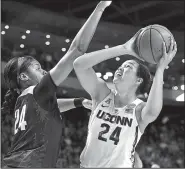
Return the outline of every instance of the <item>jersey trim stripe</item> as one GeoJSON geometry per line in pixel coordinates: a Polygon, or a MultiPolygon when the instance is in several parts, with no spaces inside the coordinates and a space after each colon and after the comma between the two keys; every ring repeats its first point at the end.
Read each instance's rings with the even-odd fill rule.
{"type": "Polygon", "coordinates": [[[33,94],[33,90],[35,86],[31,86],[29,87],[23,91],[21,95],[18,97],[21,97],[29,93],[32,94],[33,94]]]}
{"type": "Polygon", "coordinates": [[[131,156],[132,166],[134,169],[134,165],[135,161],[134,155],[132,155],[135,151],[136,143],[137,145],[138,133],[138,127],[137,125],[135,132],[135,138],[133,143],[133,147],[131,152],[131,156]],[[133,160],[132,162],[132,158],[134,158],[133,160]]]}

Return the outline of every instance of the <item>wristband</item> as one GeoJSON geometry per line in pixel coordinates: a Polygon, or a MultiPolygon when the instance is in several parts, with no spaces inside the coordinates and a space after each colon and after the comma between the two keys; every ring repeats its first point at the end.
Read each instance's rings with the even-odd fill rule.
{"type": "Polygon", "coordinates": [[[74,101],[74,105],[76,108],[79,107],[83,107],[82,101],[83,103],[84,98],[75,98],[74,101]]]}

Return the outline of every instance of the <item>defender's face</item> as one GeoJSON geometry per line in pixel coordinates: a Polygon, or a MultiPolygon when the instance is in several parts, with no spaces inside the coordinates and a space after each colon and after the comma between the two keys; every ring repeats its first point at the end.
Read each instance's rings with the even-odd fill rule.
{"type": "Polygon", "coordinates": [[[28,68],[28,75],[30,79],[34,84],[38,84],[41,80],[42,78],[47,72],[41,68],[41,66],[38,61],[35,60],[33,61],[32,62],[28,68]]]}
{"type": "Polygon", "coordinates": [[[124,62],[116,71],[114,75],[113,83],[116,84],[123,83],[121,82],[128,83],[134,83],[137,79],[137,70],[139,65],[136,61],[132,60],[128,60],[124,62]]]}

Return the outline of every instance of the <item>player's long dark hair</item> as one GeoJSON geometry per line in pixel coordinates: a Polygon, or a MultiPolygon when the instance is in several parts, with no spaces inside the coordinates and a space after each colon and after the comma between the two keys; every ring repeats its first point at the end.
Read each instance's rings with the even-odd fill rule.
{"type": "Polygon", "coordinates": [[[139,65],[138,69],[137,70],[137,76],[143,79],[143,81],[138,88],[136,92],[137,96],[139,94],[143,94],[147,93],[148,94],[150,90],[152,82],[152,80],[150,72],[147,66],[143,63],[135,59],[134,59],[139,65]]]}
{"type": "Polygon", "coordinates": [[[19,92],[18,92],[21,88],[21,86],[18,79],[19,79],[18,76],[21,72],[26,72],[28,67],[31,63],[32,60],[34,60],[34,58],[30,56],[26,56],[22,57],[15,57],[13,58],[5,65],[4,74],[5,83],[8,89],[8,90],[4,98],[5,101],[4,102],[2,105],[1,111],[2,113],[2,121],[5,120],[6,115],[9,114],[13,114],[16,101],[19,95],[19,92]]]}

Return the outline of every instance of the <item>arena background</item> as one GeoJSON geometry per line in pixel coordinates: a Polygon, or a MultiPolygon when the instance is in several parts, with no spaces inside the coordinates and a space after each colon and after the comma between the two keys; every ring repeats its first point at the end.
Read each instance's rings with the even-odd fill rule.
{"type": "MultiPolygon", "coordinates": [[[[166,26],[173,34],[177,42],[178,48],[177,54],[166,70],[164,76],[164,105],[161,113],[157,120],[148,126],[144,134],[137,147],[137,150],[142,160],[145,167],[151,167],[152,164],[157,164],[161,167],[184,167],[184,114],[183,110],[184,106],[184,20],[184,1],[131,1],[117,0],[104,12],[91,43],[87,52],[93,51],[118,45],[123,43],[134,35],[136,31],[142,27],[152,24],[160,24],[166,26]]],[[[89,16],[99,1],[81,0],[36,0],[32,1],[24,0],[13,0],[15,1],[2,0],[1,14],[2,18],[1,27],[1,105],[7,89],[2,76],[5,64],[11,57],[26,54],[32,55],[40,62],[44,69],[50,70],[65,53],[74,37],[85,21],[89,16]]],[[[63,121],[65,125],[62,145],[57,164],[57,167],[79,167],[79,156],[84,146],[87,133],[87,127],[90,111],[82,108],[78,108],[71,111],[65,112],[63,121]]],[[[58,97],[66,98],[81,97],[85,97],[90,99],[89,95],[83,90],[76,77],[73,70],[69,76],[58,90],[58,97]]],[[[119,57],[104,62],[94,67],[98,76],[100,76],[109,83],[111,88],[112,75],[116,69],[127,57],[119,57]]],[[[9,116],[6,119],[2,113],[1,117],[2,121],[1,130],[1,154],[3,158],[11,144],[12,126],[13,117],[9,116]]],[[[151,71],[154,76],[155,69],[155,65],[147,64],[151,71]]]]}

